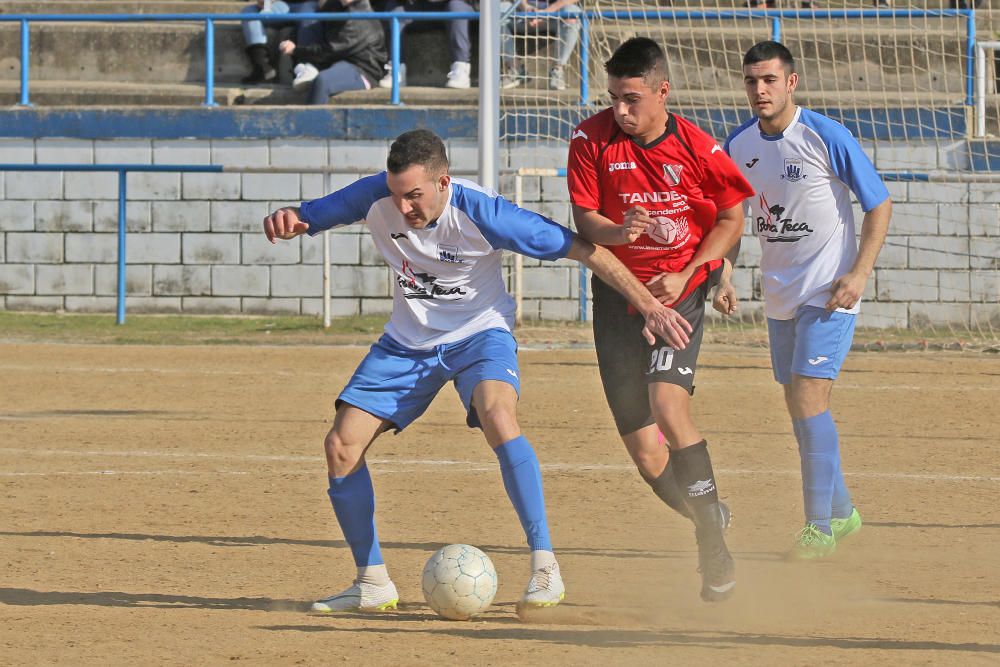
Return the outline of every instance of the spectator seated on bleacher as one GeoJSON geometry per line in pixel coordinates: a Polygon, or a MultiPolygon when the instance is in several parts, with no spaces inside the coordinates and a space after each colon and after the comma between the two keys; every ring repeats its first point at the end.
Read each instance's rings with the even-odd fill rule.
{"type": "Polygon", "coordinates": [[[514,88],[527,81],[526,67],[518,59],[514,35],[521,33],[556,34],[558,47],[555,63],[549,70],[549,88],[553,90],[566,90],[564,70],[580,38],[581,22],[576,18],[551,16],[556,12],[580,16],[582,12],[577,0],[519,0],[509,1],[505,0],[500,3],[501,17],[501,55],[503,71],[501,82],[502,88],[514,88]],[[530,12],[538,14],[537,18],[513,18],[515,12],[530,12]]]}
{"type": "MultiPolygon", "coordinates": [[[[242,21],[242,29],[247,52],[252,68],[251,73],[241,81],[245,84],[256,84],[274,81],[278,75],[271,57],[268,42],[266,27],[284,27],[293,29],[296,36],[294,40],[301,45],[314,44],[322,39],[322,27],[317,21],[285,22],[265,22],[257,21],[242,21]]],[[[240,13],[249,14],[271,14],[314,13],[317,8],[317,0],[256,0],[243,8],[240,13]]]]}
{"type": "MultiPolygon", "coordinates": [[[[451,88],[464,89],[471,87],[471,46],[469,20],[446,21],[452,63],[444,86],[451,88]]],[[[389,12],[472,12],[477,10],[465,0],[383,0],[378,10],[389,12]]],[[[379,83],[382,88],[392,87],[392,73],[391,64],[386,66],[386,73],[379,83]]],[[[399,85],[406,85],[406,76],[405,63],[400,63],[399,85]]],[[[401,31],[413,21],[400,18],[399,22],[401,31]]]]}
{"type": "MultiPolygon", "coordinates": [[[[371,89],[381,76],[388,57],[385,45],[383,31],[377,21],[350,19],[342,21],[323,21],[323,37],[318,43],[311,45],[299,45],[290,40],[282,41],[279,46],[282,53],[290,56],[296,64],[294,68],[295,78],[293,86],[298,89],[310,87],[309,104],[327,104],[331,96],[349,90],[371,89]]],[[[319,12],[365,13],[373,11],[369,0],[320,0],[319,12]]]]}

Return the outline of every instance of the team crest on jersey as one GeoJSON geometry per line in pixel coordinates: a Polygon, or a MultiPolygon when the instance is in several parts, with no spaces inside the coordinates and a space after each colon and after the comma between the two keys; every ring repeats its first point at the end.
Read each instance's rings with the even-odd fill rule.
{"type": "Polygon", "coordinates": [[[802,172],[802,160],[798,158],[784,158],[784,171],[782,177],[785,181],[796,182],[806,177],[802,172]]]}
{"type": "Polygon", "coordinates": [[[672,186],[678,186],[681,182],[681,173],[684,165],[676,164],[663,164],[664,176],[672,186]]]}
{"type": "Polygon", "coordinates": [[[459,250],[457,246],[438,244],[438,259],[443,262],[459,264],[464,264],[466,260],[459,255],[459,250]]]}
{"type": "Polygon", "coordinates": [[[687,215],[676,215],[672,217],[658,216],[653,218],[653,223],[647,226],[646,233],[653,240],[669,249],[675,249],[683,246],[690,237],[689,223],[687,215]]]}

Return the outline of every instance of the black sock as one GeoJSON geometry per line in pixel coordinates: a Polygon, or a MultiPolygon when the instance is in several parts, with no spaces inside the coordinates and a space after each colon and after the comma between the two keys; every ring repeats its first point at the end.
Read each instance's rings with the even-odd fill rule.
{"type": "Polygon", "coordinates": [[[684,449],[672,450],[671,454],[675,465],[674,473],[678,483],[686,492],[686,501],[692,511],[700,544],[704,538],[721,540],[723,528],[718,503],[718,496],[711,462],[706,441],[702,441],[684,449]]]}
{"type": "Polygon", "coordinates": [[[678,484],[674,471],[673,459],[672,455],[668,460],[667,464],[660,476],[651,479],[643,475],[643,479],[647,482],[658,497],[668,506],[686,518],[692,518],[692,514],[687,502],[687,491],[678,484]]]}

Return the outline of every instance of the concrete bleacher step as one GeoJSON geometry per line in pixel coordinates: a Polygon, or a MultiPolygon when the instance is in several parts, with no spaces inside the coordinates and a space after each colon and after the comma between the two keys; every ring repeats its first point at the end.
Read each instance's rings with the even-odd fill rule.
{"type": "MultiPolygon", "coordinates": [[[[49,80],[125,81],[162,83],[176,83],[188,81],[205,81],[205,32],[203,24],[178,22],[136,23],[33,23],[30,32],[31,47],[30,69],[32,81],[49,80]]],[[[251,71],[244,51],[242,33],[237,24],[219,23],[215,32],[215,75],[221,81],[237,81],[251,71]]],[[[16,24],[0,23],[0,79],[20,78],[20,46],[19,29],[16,24]]]]}
{"type": "MultiPolygon", "coordinates": [[[[205,86],[200,83],[167,83],[101,82],[71,81],[37,81],[30,85],[30,103],[36,106],[69,106],[92,107],[115,106],[198,106],[205,102],[205,86]]],[[[214,99],[216,104],[227,106],[242,104],[305,104],[305,95],[284,86],[260,86],[248,87],[223,85],[214,87],[214,99]]],[[[0,105],[14,105],[20,103],[20,83],[13,81],[0,81],[0,105]]]]}
{"type": "Polygon", "coordinates": [[[231,0],[46,0],[42,2],[26,0],[4,0],[0,5],[0,14],[123,14],[230,13],[239,5],[231,0]]]}
{"type": "MultiPolygon", "coordinates": [[[[122,104],[180,105],[202,103],[205,74],[205,43],[203,23],[32,23],[31,80],[33,104],[99,104],[102,95],[122,104]]],[[[920,30],[903,31],[885,25],[863,33],[842,21],[801,22],[785,20],[782,39],[800,54],[803,93],[851,90],[854,97],[874,96],[885,90],[902,91],[894,98],[881,97],[880,104],[908,103],[917,95],[941,92],[950,97],[964,94],[964,47],[956,18],[922,21],[920,30]],[[953,40],[955,49],[933,47],[953,40]]],[[[675,96],[687,90],[707,89],[701,99],[719,104],[714,90],[740,91],[740,57],[748,44],[771,35],[768,21],[750,21],[739,31],[705,22],[664,21],[639,24],[594,22],[591,44],[613,46],[635,33],[652,35],[667,45],[675,96]]],[[[404,89],[403,102],[434,106],[477,103],[462,92],[423,86],[442,86],[450,61],[444,29],[433,27],[406,33],[402,52],[413,88],[404,89]]],[[[220,104],[294,103],[301,98],[279,87],[245,88],[238,83],[249,71],[239,23],[216,23],[215,53],[217,96],[220,104]]],[[[103,12],[148,13],[238,12],[244,3],[233,0],[49,0],[43,3],[11,0],[0,3],[2,13],[88,13],[103,12]]],[[[0,83],[13,84],[20,78],[20,46],[17,24],[0,23],[0,83]]],[[[575,89],[557,94],[544,88],[550,58],[528,58],[529,74],[538,80],[538,98],[529,94],[523,105],[570,104],[579,94],[575,89]]],[[[362,91],[333,98],[335,104],[387,104],[389,91],[362,91]]],[[[589,82],[592,100],[603,95],[606,80],[595,48],[589,82]]],[[[572,87],[580,77],[575,58],[567,75],[572,87]]],[[[11,100],[10,86],[0,86],[0,99],[11,100]]],[[[542,55],[551,54],[552,40],[543,41],[542,55]]],[[[695,0],[678,0],[676,6],[696,6],[695,0]]],[[[512,93],[521,100],[526,88],[512,93]]]]}

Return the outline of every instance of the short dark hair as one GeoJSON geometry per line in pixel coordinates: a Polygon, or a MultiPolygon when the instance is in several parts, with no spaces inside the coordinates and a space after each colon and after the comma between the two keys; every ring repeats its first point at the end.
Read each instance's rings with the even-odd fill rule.
{"type": "Polygon", "coordinates": [[[614,52],[610,59],[606,61],[605,68],[608,75],[617,78],[644,78],[649,82],[650,75],[657,74],[660,81],[667,80],[669,73],[665,54],[662,48],[653,40],[645,37],[633,37],[622,43],[614,52]]]}
{"type": "Polygon", "coordinates": [[[769,40],[757,43],[748,50],[744,56],[743,61],[744,66],[776,59],[780,61],[789,73],[795,71],[795,66],[794,59],[789,49],[779,42],[769,40]]]}
{"type": "Polygon", "coordinates": [[[405,132],[397,137],[391,145],[387,161],[387,168],[389,172],[396,174],[400,173],[415,165],[423,166],[431,174],[436,174],[447,171],[449,164],[444,143],[440,137],[430,130],[418,129],[405,132]]]}

